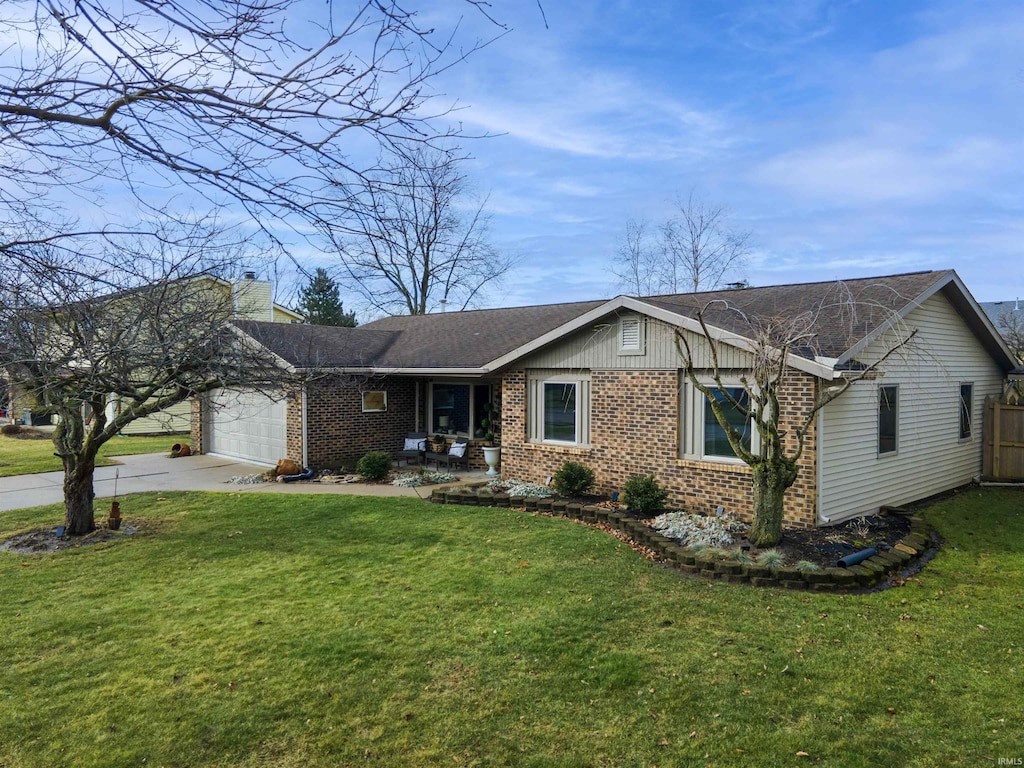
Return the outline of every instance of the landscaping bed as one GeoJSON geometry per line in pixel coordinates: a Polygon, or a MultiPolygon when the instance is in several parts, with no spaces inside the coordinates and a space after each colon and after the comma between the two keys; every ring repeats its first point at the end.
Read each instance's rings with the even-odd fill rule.
{"type": "MultiPolygon", "coordinates": [[[[690,574],[737,583],[821,591],[846,591],[868,589],[899,583],[933,553],[938,541],[921,518],[889,513],[855,519],[827,528],[785,530],[782,542],[768,550],[757,550],[741,534],[748,526],[724,515],[732,535],[725,541],[713,539],[685,546],[682,540],[655,529],[656,517],[641,518],[611,501],[588,504],[548,496],[511,494],[500,489],[510,485],[485,485],[434,489],[430,501],[440,503],[519,508],[538,513],[566,517],[623,534],[641,554],[690,574]],[[876,551],[861,562],[840,568],[838,559],[870,548],[876,551]]],[[[712,527],[717,519],[688,514],[701,527],[712,527]]],[[[519,489],[519,484],[512,483],[511,489],[519,489]]]]}

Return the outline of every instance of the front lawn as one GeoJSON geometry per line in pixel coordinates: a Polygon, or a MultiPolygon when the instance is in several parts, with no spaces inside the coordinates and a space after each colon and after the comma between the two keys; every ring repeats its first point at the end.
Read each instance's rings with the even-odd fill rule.
{"type": "MultiPolygon", "coordinates": [[[[1024,492],[990,488],[960,494],[927,512],[948,542],[935,560],[906,587],[865,595],[834,596],[758,589],[693,579],[641,559],[622,542],[567,520],[496,509],[428,505],[417,500],[334,496],[191,494],[144,495],[123,499],[126,524],[144,519],[156,533],[52,555],[0,555],[0,766],[109,765],[186,766],[493,766],[899,766],[994,765],[999,757],[1024,758],[1021,620],[1024,604],[1024,492]]],[[[0,531],[9,532],[61,519],[58,507],[0,513],[0,531]]]]}
{"type": "MultiPolygon", "coordinates": [[[[50,437],[23,437],[0,435],[0,477],[62,470],[62,463],[54,454],[54,446],[50,437]]],[[[119,436],[113,438],[101,447],[96,466],[107,466],[119,463],[107,457],[123,455],[165,452],[169,453],[171,446],[183,439],[187,440],[187,435],[163,435],[159,436],[119,436]]],[[[33,434],[41,434],[34,430],[29,430],[33,434]]]]}

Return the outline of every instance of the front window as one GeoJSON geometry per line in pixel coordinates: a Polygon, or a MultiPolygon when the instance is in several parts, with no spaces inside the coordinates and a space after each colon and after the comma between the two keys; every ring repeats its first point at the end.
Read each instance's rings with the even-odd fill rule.
{"type": "Polygon", "coordinates": [[[894,453],[897,449],[898,427],[898,388],[894,385],[879,387],[878,416],[878,454],[894,453]]]}
{"type": "Polygon", "coordinates": [[[483,437],[483,423],[487,405],[491,397],[491,384],[478,384],[474,385],[443,382],[436,382],[431,385],[430,400],[430,422],[428,426],[430,433],[483,437]]]}
{"type": "MultiPolygon", "coordinates": [[[[717,402],[721,404],[728,424],[742,435],[742,443],[745,450],[751,451],[751,437],[750,420],[747,414],[749,410],[749,394],[742,388],[728,388],[724,391],[713,387],[711,392],[717,402]],[[740,407],[738,409],[726,396],[726,391],[740,407]]],[[[704,438],[703,455],[713,457],[736,458],[736,454],[726,435],[726,431],[715,416],[711,402],[705,398],[704,405],[704,438]]]]}
{"type": "Polygon", "coordinates": [[[959,439],[966,440],[972,437],[972,413],[973,385],[969,383],[960,385],[959,408],[959,439]]]}
{"type": "Polygon", "coordinates": [[[576,383],[544,383],[544,411],[543,440],[549,440],[567,442],[577,442],[577,394],[576,383]]]}
{"type": "Polygon", "coordinates": [[[588,373],[559,373],[551,375],[533,374],[528,375],[528,439],[534,443],[546,442],[569,445],[584,446],[589,445],[590,433],[590,377],[588,373]]]}

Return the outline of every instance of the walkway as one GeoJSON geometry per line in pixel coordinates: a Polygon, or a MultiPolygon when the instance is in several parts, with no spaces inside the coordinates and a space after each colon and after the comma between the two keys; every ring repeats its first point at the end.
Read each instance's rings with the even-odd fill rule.
{"type": "MultiPolygon", "coordinates": [[[[245,485],[227,483],[230,477],[263,473],[267,468],[216,456],[204,455],[172,459],[165,454],[147,454],[116,457],[121,465],[97,468],[95,472],[94,489],[97,498],[109,498],[118,495],[151,491],[208,491],[238,493],[309,493],[358,494],[391,497],[428,497],[433,487],[407,488],[375,484],[271,483],[245,485]]],[[[63,502],[62,471],[0,478],[0,511],[57,503],[63,502]]],[[[468,473],[467,478],[483,473],[468,473]]]]}

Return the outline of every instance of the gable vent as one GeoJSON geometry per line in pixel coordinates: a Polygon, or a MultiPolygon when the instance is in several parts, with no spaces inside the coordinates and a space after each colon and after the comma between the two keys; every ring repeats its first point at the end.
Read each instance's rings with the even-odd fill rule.
{"type": "Polygon", "coordinates": [[[620,353],[629,354],[640,354],[643,350],[643,333],[642,318],[638,316],[629,316],[620,318],[619,328],[620,334],[620,353]]]}

